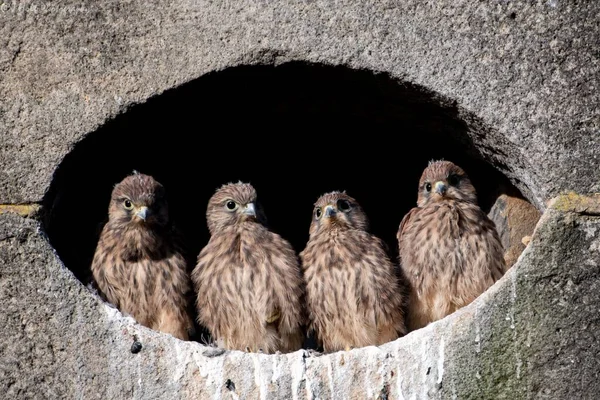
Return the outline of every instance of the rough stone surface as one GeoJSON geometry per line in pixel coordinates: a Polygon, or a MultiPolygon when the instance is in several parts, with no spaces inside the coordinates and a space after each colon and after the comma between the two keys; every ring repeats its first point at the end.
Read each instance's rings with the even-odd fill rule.
{"type": "Polygon", "coordinates": [[[525,244],[530,238],[541,215],[539,211],[530,203],[521,198],[504,194],[499,196],[488,215],[495,223],[501,240],[505,250],[505,261],[508,266],[512,266],[525,248],[525,244]]]}
{"type": "Polygon", "coordinates": [[[600,190],[599,152],[600,134],[597,45],[600,41],[598,18],[600,3],[557,0],[526,2],[448,0],[429,2],[419,0],[366,2],[357,0],[337,1],[174,1],[167,3],[141,1],[62,2],[9,0],[0,3],[0,203],[40,202],[60,161],[79,139],[128,107],[212,71],[243,64],[280,64],[294,59],[384,72],[436,94],[441,102],[455,103],[469,127],[470,137],[488,160],[494,162],[533,203],[543,210],[544,202],[564,189],[584,193],[600,190]]]}
{"type": "Polygon", "coordinates": [[[301,351],[284,355],[267,355],[222,351],[193,342],[184,342],[142,327],[105,304],[85,288],[59,260],[43,236],[35,220],[8,213],[0,215],[0,303],[4,305],[0,318],[0,391],[5,399],[60,398],[197,399],[201,398],[290,399],[449,399],[514,398],[594,399],[600,390],[600,344],[597,337],[600,323],[600,201],[578,196],[594,206],[597,212],[575,212],[572,200],[559,199],[543,215],[530,243],[515,266],[497,283],[470,305],[448,317],[386,345],[317,356],[301,351]],[[142,345],[138,353],[131,351],[135,340],[142,345]]]}
{"type": "Polygon", "coordinates": [[[585,193],[600,191],[599,25],[600,3],[556,0],[529,2],[447,0],[435,1],[258,1],[98,1],[0,1],[0,305],[0,392],[5,399],[53,398],[178,399],[219,398],[447,399],[514,398],[594,399],[600,391],[600,345],[596,336],[600,326],[600,198],[571,193],[547,202],[562,191],[585,193]],[[469,306],[444,319],[387,345],[313,357],[304,351],[277,356],[224,352],[147,330],[100,301],[79,282],[48,243],[39,223],[39,207],[62,160],[84,137],[134,105],[214,71],[242,65],[278,65],[293,60],[385,73],[420,90],[432,103],[455,107],[469,138],[483,157],[508,177],[543,214],[526,250],[515,241],[532,223],[511,226],[511,200],[495,214],[508,220],[507,241],[517,261],[505,277],[469,306]]]}

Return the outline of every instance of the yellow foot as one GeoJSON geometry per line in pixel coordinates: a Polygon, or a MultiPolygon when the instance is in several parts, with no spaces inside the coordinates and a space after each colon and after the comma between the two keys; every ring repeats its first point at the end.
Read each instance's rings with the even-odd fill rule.
{"type": "Polygon", "coordinates": [[[277,310],[274,314],[267,318],[266,322],[269,324],[270,324],[274,322],[280,318],[280,314],[277,310]]]}

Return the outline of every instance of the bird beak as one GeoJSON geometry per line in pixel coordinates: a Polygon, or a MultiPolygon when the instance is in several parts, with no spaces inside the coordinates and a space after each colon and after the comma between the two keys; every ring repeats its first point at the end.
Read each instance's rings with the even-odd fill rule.
{"type": "Polygon", "coordinates": [[[139,208],[135,215],[141,219],[145,221],[147,217],[148,212],[148,208],[145,206],[143,206],[139,208]]]}
{"type": "Polygon", "coordinates": [[[446,192],[447,190],[447,185],[443,182],[441,181],[437,181],[434,186],[435,188],[435,192],[443,196],[446,192]]]}
{"type": "Polygon", "coordinates": [[[336,212],[333,206],[329,205],[327,205],[325,209],[324,216],[329,218],[330,217],[334,216],[336,213],[336,212]]]}
{"type": "Polygon", "coordinates": [[[246,206],[246,207],[243,212],[245,214],[251,216],[256,216],[256,212],[254,203],[248,203],[246,206]]]}

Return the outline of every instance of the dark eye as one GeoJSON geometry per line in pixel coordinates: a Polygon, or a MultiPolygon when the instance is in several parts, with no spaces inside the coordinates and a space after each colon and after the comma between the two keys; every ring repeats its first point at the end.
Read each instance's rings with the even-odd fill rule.
{"type": "Polygon", "coordinates": [[[319,219],[321,217],[322,213],[322,212],[321,208],[316,208],[315,213],[316,218],[319,219]]]}
{"type": "Polygon", "coordinates": [[[338,200],[337,205],[338,209],[342,211],[346,211],[350,209],[350,204],[348,201],[344,200],[338,200]]]}
{"type": "Polygon", "coordinates": [[[424,184],[426,185],[424,186],[426,191],[429,192],[431,191],[432,187],[431,183],[427,182],[429,183],[424,184]]]}
{"type": "Polygon", "coordinates": [[[130,210],[133,208],[133,205],[131,201],[127,199],[128,200],[124,200],[123,205],[125,209],[130,210]]]}
{"type": "Polygon", "coordinates": [[[236,209],[237,205],[233,200],[230,200],[226,202],[226,205],[227,209],[232,210],[236,209]]]}
{"type": "Polygon", "coordinates": [[[459,180],[459,177],[457,175],[453,174],[448,177],[448,183],[453,186],[458,184],[459,180]]]}

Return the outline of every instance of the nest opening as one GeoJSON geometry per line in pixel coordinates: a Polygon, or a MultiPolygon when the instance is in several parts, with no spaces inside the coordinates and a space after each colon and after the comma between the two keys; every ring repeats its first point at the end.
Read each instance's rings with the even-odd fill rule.
{"type": "Polygon", "coordinates": [[[372,232],[388,243],[393,259],[397,257],[396,231],[402,218],[416,203],[418,179],[430,160],[441,158],[455,162],[467,172],[477,190],[480,207],[488,212],[500,194],[521,194],[500,171],[483,159],[467,133],[467,127],[454,104],[413,85],[395,79],[386,74],[348,68],[293,62],[277,66],[267,65],[241,66],[211,73],[134,106],[85,137],[61,163],[45,199],[46,218],[44,228],[52,245],[66,266],[86,285],[91,279],[90,266],[100,230],[107,216],[108,203],[113,186],[134,170],[153,176],[166,187],[172,219],[185,235],[191,252],[197,255],[209,238],[205,217],[207,202],[218,186],[231,181],[247,181],[255,186],[272,228],[289,240],[299,253],[306,243],[313,205],[319,195],[332,190],[345,190],[361,203],[370,220],[372,232]]]}

